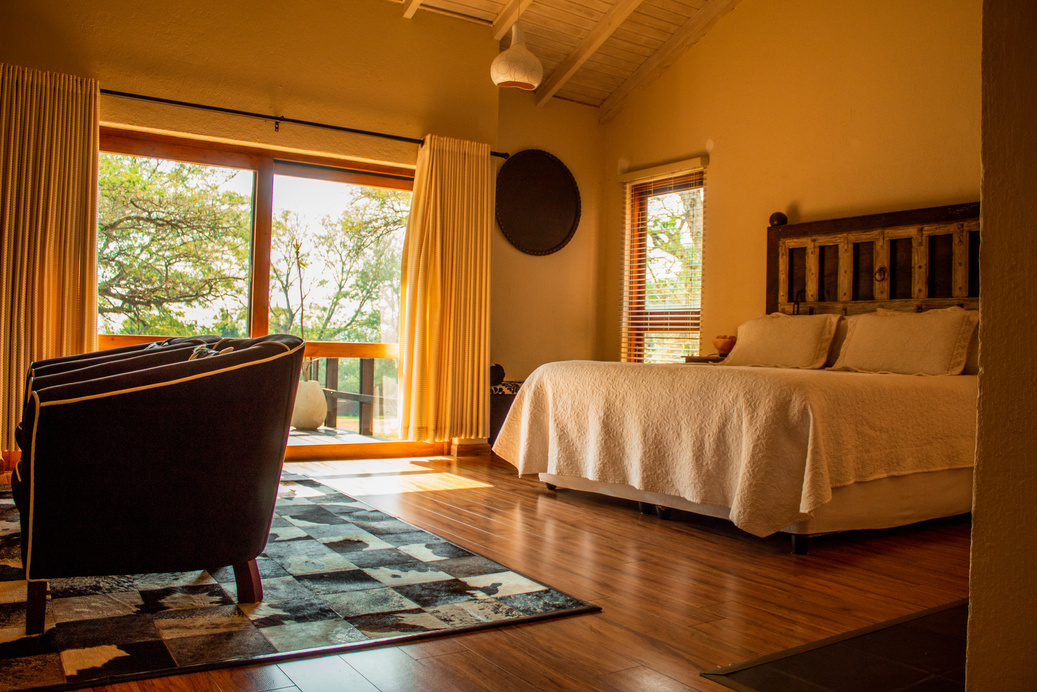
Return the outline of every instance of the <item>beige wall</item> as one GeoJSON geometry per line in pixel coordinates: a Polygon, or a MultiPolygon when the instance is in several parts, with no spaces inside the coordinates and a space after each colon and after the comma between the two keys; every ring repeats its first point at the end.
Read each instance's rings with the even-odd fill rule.
{"type": "Polygon", "coordinates": [[[1032,39],[1032,27],[1037,26],[1037,6],[1030,2],[984,2],[983,37],[983,163],[981,275],[982,314],[980,327],[981,359],[979,425],[973,519],[967,683],[968,690],[1037,690],[1037,599],[1033,596],[1037,571],[1037,468],[1033,444],[1037,436],[1037,371],[1030,345],[1037,339],[1037,241],[1033,229],[1037,213],[1034,181],[1037,177],[1037,96],[1033,76],[1037,66],[1037,49],[1032,39]]]}
{"type": "MultiPolygon", "coordinates": [[[[606,263],[621,253],[621,203],[615,173],[708,153],[706,228],[704,243],[703,337],[733,332],[739,323],[764,312],[765,231],[771,212],[785,211],[793,222],[978,200],[980,179],[980,0],[871,0],[865,3],[822,0],[743,0],[661,77],[642,92],[607,126],[605,162],[608,194],[606,263]]],[[[600,317],[606,336],[603,356],[617,357],[619,344],[613,311],[619,300],[618,275],[612,275],[600,317]]]]}
{"type": "Polygon", "coordinates": [[[509,380],[522,380],[540,364],[553,361],[596,358],[598,338],[596,318],[599,298],[600,257],[602,128],[597,121],[597,109],[560,101],[552,101],[542,108],[536,107],[534,94],[512,89],[501,90],[499,147],[512,153],[530,148],[543,149],[559,158],[575,176],[581,197],[581,219],[575,235],[563,249],[546,256],[527,255],[514,248],[497,227],[491,242],[491,361],[503,365],[509,380]]]}
{"type": "MultiPolygon", "coordinates": [[[[175,99],[420,138],[427,132],[492,143],[497,133],[497,91],[488,77],[488,66],[499,49],[487,27],[422,11],[412,20],[402,19],[400,7],[384,0],[257,2],[250,0],[140,2],[133,0],[96,0],[72,3],[61,0],[34,0],[30,2],[4,2],[0,24],[0,61],[98,79],[102,88],[175,99]]],[[[414,165],[418,146],[285,124],[276,133],[269,122],[106,97],[102,98],[103,121],[414,165]]]]}
{"type": "MultiPolygon", "coordinates": [[[[415,137],[429,132],[490,143],[494,150],[544,149],[558,156],[574,173],[582,195],[582,219],[574,238],[562,251],[546,257],[527,256],[512,247],[496,227],[492,239],[491,358],[505,366],[508,378],[521,379],[544,361],[592,357],[596,354],[602,133],[595,109],[559,101],[538,109],[531,93],[496,88],[489,79],[489,65],[499,48],[487,27],[423,11],[405,21],[399,6],[384,0],[301,0],[277,4],[238,0],[218,3],[194,0],[156,4],[122,0],[70,3],[54,0],[4,4],[0,35],[0,61],[96,78],[104,88],[415,137]]],[[[101,120],[117,124],[413,165],[418,146],[286,124],[277,133],[270,122],[103,96],[101,120]]]]}

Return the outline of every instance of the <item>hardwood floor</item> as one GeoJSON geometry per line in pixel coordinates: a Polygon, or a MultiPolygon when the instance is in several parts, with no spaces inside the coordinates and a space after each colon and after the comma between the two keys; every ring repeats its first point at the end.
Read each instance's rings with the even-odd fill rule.
{"type": "Polygon", "coordinates": [[[727,690],[698,673],[957,600],[968,595],[969,522],[961,517],[893,530],[827,536],[812,540],[809,556],[793,556],[785,534],[762,539],[744,533],[725,522],[676,512],[670,522],[639,514],[634,503],[569,491],[551,492],[535,480],[518,478],[510,465],[496,458],[443,458],[429,459],[320,462],[291,464],[373,505],[570,594],[602,606],[603,612],[484,631],[406,645],[258,666],[240,667],[96,688],[112,692],[162,691],[483,690],[727,690]]]}

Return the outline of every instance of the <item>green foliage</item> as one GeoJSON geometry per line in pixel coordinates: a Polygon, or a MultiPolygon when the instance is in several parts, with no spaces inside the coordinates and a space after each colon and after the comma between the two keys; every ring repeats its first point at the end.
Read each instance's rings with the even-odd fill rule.
{"type": "Polygon", "coordinates": [[[674,332],[670,321],[699,308],[702,267],[702,215],[703,191],[700,187],[650,196],[647,200],[645,278],[643,307],[650,314],[656,311],[665,316],[659,319],[659,331],[649,329],[643,334],[644,362],[669,361],[698,352],[698,332],[674,332]]]}
{"type": "Polygon", "coordinates": [[[698,286],[701,280],[702,223],[701,219],[703,198],[701,187],[687,190],[651,197],[646,231],[649,241],[649,254],[646,266],[647,278],[646,307],[687,306],[698,307],[698,286]]]}
{"type": "MultiPolygon", "coordinates": [[[[222,169],[129,156],[102,155],[100,162],[98,214],[98,309],[101,331],[128,334],[188,335],[217,330],[216,325],[202,325],[189,314],[195,308],[227,299],[237,301],[242,312],[247,289],[250,242],[250,199],[220,188],[232,174],[222,169]]],[[[227,324],[228,331],[240,330],[238,325],[227,324]]]]}
{"type": "MultiPolygon", "coordinates": [[[[251,198],[227,189],[234,170],[145,158],[103,154],[100,160],[98,249],[98,298],[99,330],[108,333],[169,335],[173,336],[210,333],[233,337],[247,335],[251,242],[251,198]]],[[[338,218],[324,217],[316,228],[309,227],[297,214],[286,211],[274,220],[271,259],[271,300],[270,331],[301,335],[310,340],[381,342],[383,324],[396,325],[398,317],[401,242],[409,211],[410,193],[391,190],[349,186],[349,206],[338,218]]]]}
{"type": "Polygon", "coordinates": [[[381,342],[383,321],[395,326],[398,316],[402,232],[406,226],[410,200],[410,193],[378,188],[350,187],[352,196],[347,210],[337,218],[324,217],[317,229],[308,228],[296,214],[286,211],[274,220],[271,278],[271,331],[296,334],[315,341],[381,342]],[[393,315],[382,315],[385,309],[393,309],[393,315]]]}

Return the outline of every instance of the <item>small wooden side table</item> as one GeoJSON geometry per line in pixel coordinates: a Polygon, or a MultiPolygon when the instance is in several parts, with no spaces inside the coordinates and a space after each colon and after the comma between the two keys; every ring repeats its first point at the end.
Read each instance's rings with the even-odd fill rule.
{"type": "Polygon", "coordinates": [[[709,363],[709,364],[722,362],[725,358],[725,356],[714,354],[713,355],[701,356],[694,356],[688,355],[684,356],[685,363],[691,363],[696,364],[709,363]]]}

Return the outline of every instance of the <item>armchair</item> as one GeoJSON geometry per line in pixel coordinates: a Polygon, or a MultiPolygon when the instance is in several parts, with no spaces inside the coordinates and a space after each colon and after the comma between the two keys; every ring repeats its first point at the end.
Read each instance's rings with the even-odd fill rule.
{"type": "Polygon", "coordinates": [[[17,438],[23,455],[13,474],[12,490],[20,514],[23,564],[28,585],[26,632],[39,634],[43,629],[49,578],[201,570],[233,565],[240,603],[262,601],[262,587],[255,559],[265,546],[272,517],[305,343],[295,336],[273,335],[254,339],[179,339],[33,363],[28,372],[22,419],[17,438]]]}

